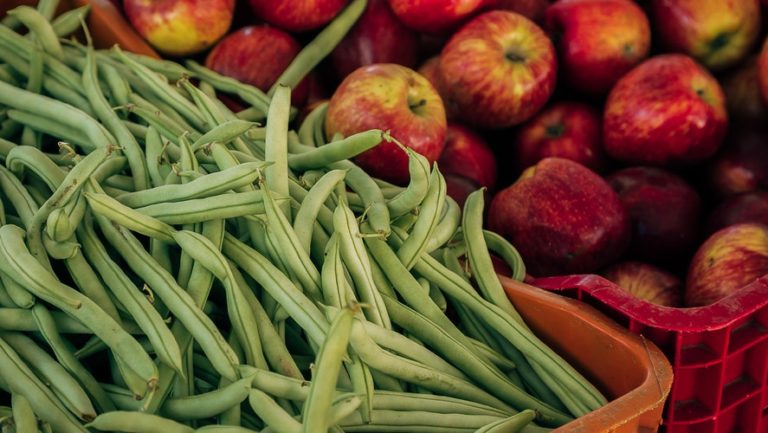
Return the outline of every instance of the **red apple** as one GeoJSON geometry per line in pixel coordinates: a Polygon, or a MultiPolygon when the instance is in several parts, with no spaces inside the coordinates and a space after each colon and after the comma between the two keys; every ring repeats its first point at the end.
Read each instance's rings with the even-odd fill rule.
{"type": "MultiPolygon", "coordinates": [[[[470,179],[459,175],[451,174],[445,174],[444,176],[446,184],[447,195],[456,201],[462,209],[468,196],[482,187],[470,179]]],[[[486,190],[485,198],[488,199],[488,194],[486,190]]]]}
{"type": "Polygon", "coordinates": [[[460,176],[470,180],[480,187],[484,187],[490,190],[495,190],[497,175],[497,166],[495,157],[492,150],[480,135],[468,128],[459,124],[452,123],[447,126],[445,147],[438,160],[440,171],[444,174],[450,174],[460,176]]]}
{"type": "MultiPolygon", "coordinates": [[[[444,148],[447,124],[442,100],[435,89],[425,78],[409,68],[394,64],[377,64],[359,68],[346,77],[336,90],[330,100],[325,120],[325,132],[330,137],[337,133],[347,136],[370,129],[389,130],[394,138],[427,158],[430,163],[436,161],[444,148]]],[[[409,180],[407,155],[393,142],[385,142],[357,156],[354,161],[372,175],[397,184],[405,184],[409,180]]]]}
{"type": "Polygon", "coordinates": [[[602,272],[602,276],[636,297],[661,306],[676,307],[681,306],[682,290],[682,282],[677,277],[651,264],[634,261],[626,261],[611,266],[602,272]]]}
{"type": "Polygon", "coordinates": [[[707,233],[710,234],[722,228],[732,225],[743,223],[757,223],[768,225],[768,192],[760,191],[756,191],[733,196],[726,199],[715,208],[708,219],[707,226],[707,233]]]}
{"type": "Polygon", "coordinates": [[[758,278],[768,273],[768,227],[760,224],[747,223],[729,226],[714,233],[701,245],[692,259],[688,270],[685,291],[685,304],[690,307],[708,305],[728,296],[758,278]]]}
{"type": "Polygon", "coordinates": [[[232,22],[235,4],[235,0],[123,0],[123,6],[126,16],[134,29],[158,51],[169,56],[189,56],[206,50],[227,33],[232,22]]]}
{"type": "Polygon", "coordinates": [[[543,21],[545,10],[552,4],[554,0],[487,0],[485,4],[485,9],[497,9],[506,10],[518,13],[530,19],[535,22],[539,23],[543,21]]]}
{"type": "Polygon", "coordinates": [[[758,0],[705,1],[697,0],[650,0],[650,7],[655,29],[654,35],[666,49],[690,55],[706,66],[712,69],[721,69],[734,65],[744,58],[752,48],[760,29],[760,8],[758,0]]]}
{"type": "Polygon", "coordinates": [[[629,218],[617,195],[603,179],[581,164],[563,158],[545,158],[537,164],[527,169],[515,183],[495,195],[489,208],[488,221],[489,228],[506,237],[520,252],[531,274],[537,277],[565,274],[593,272],[619,258],[628,245],[630,233],[629,218]]]}
{"type": "Polygon", "coordinates": [[[516,161],[520,168],[524,169],[535,164],[540,160],[547,157],[559,157],[569,159],[580,163],[595,171],[600,171],[604,163],[602,154],[601,135],[601,118],[599,112],[586,104],[574,102],[558,102],[546,108],[522,126],[516,138],[515,147],[516,161]]]}
{"type": "Polygon", "coordinates": [[[684,179],[673,173],[660,168],[650,167],[631,167],[614,172],[605,179],[618,195],[625,209],[629,213],[633,232],[629,250],[631,256],[656,263],[674,260],[685,254],[689,254],[696,241],[701,204],[699,194],[684,179]]]}
{"type": "Polygon", "coordinates": [[[365,10],[355,25],[336,47],[330,56],[337,78],[342,79],[359,67],[379,63],[396,63],[411,68],[415,67],[418,60],[419,37],[416,33],[401,23],[393,13],[386,0],[369,0],[365,10]]]}
{"type": "Polygon", "coordinates": [[[502,128],[519,124],[533,116],[547,101],[553,92],[556,81],[556,56],[550,39],[536,24],[521,15],[512,12],[496,10],[477,16],[455,33],[440,53],[439,72],[445,86],[446,96],[457,108],[462,121],[478,126],[490,128],[502,128]]]}
{"type": "Polygon", "coordinates": [[[604,111],[603,134],[605,151],[615,159],[629,163],[659,165],[691,163],[702,161],[715,153],[722,142],[727,126],[728,120],[723,93],[717,81],[702,67],[689,57],[678,54],[668,54],[653,57],[643,62],[619,80],[609,94],[604,111]]]}
{"type": "Polygon", "coordinates": [[[387,0],[400,21],[414,30],[429,33],[440,33],[452,30],[475,12],[482,6],[483,0],[387,0]]]}
{"type": "Polygon", "coordinates": [[[549,33],[554,35],[559,56],[559,63],[562,70],[562,76],[571,87],[581,92],[595,94],[606,94],[618,79],[647,57],[650,47],[650,25],[644,11],[631,0],[560,0],[547,9],[545,15],[545,27],[549,33]]]}
{"type": "Polygon", "coordinates": [[[768,37],[763,45],[758,60],[757,72],[759,88],[761,94],[764,102],[768,105],[768,37]]]}
{"type": "Polygon", "coordinates": [[[249,3],[255,14],[266,22],[291,32],[301,32],[316,29],[328,23],[341,11],[349,0],[249,0],[249,3]]]}
{"type": "Polygon", "coordinates": [[[426,78],[433,86],[441,97],[446,111],[446,116],[448,120],[456,120],[460,118],[460,114],[456,105],[449,98],[439,70],[440,61],[439,56],[434,56],[429,58],[418,68],[417,72],[426,78]]]}
{"type": "MultiPolygon", "coordinates": [[[[279,29],[266,25],[244,27],[228,35],[220,41],[208,55],[205,62],[207,67],[223,75],[231,77],[259,88],[264,91],[268,90],[292,61],[301,49],[301,45],[289,34],[279,29]]],[[[308,88],[308,82],[305,78],[292,92],[291,99],[293,105],[302,105],[307,98],[308,88]]]]}
{"type": "MultiPolygon", "coordinates": [[[[759,122],[768,118],[768,106],[766,106],[767,99],[763,99],[761,91],[755,91],[755,89],[760,89],[760,80],[758,72],[758,56],[753,56],[748,59],[736,69],[730,73],[721,81],[726,98],[728,112],[730,117],[735,120],[738,119],[759,122]]],[[[768,76],[766,76],[766,91],[768,91],[768,76]]],[[[768,63],[765,67],[766,74],[768,72],[768,63]]],[[[768,60],[768,54],[766,54],[766,60],[768,60]]]]}
{"type": "Polygon", "coordinates": [[[712,161],[709,166],[709,178],[714,191],[721,196],[733,195],[768,187],[768,147],[766,143],[768,128],[762,125],[741,125],[730,130],[722,150],[712,161]]]}

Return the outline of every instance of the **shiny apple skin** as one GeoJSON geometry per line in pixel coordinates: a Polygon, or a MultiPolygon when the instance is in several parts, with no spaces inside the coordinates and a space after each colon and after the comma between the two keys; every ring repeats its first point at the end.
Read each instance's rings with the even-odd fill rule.
{"type": "Polygon", "coordinates": [[[320,28],[332,20],[347,4],[349,0],[249,0],[250,5],[255,14],[266,22],[290,32],[304,32],[320,28]]]}
{"type": "Polygon", "coordinates": [[[484,0],[388,0],[392,9],[400,21],[415,31],[436,34],[450,32],[480,9],[484,0]]]}
{"type": "Polygon", "coordinates": [[[492,190],[496,189],[497,175],[497,162],[493,151],[483,138],[476,132],[469,128],[460,124],[449,123],[446,132],[445,147],[438,160],[439,168],[443,174],[451,174],[463,177],[473,181],[476,185],[492,190]]]}
{"type": "Polygon", "coordinates": [[[601,272],[602,276],[637,298],[659,305],[669,307],[681,307],[683,287],[681,280],[672,274],[652,264],[635,261],[625,261],[611,266],[601,272]]]}
{"type": "Polygon", "coordinates": [[[722,149],[709,163],[707,169],[708,178],[713,191],[717,196],[724,197],[753,191],[768,188],[768,146],[766,146],[766,138],[768,134],[768,124],[740,124],[731,129],[727,135],[722,149]]]}

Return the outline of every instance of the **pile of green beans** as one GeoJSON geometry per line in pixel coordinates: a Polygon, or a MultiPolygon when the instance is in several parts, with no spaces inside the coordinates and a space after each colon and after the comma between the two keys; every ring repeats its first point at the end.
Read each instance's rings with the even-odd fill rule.
{"type": "Polygon", "coordinates": [[[300,54],[268,94],[191,62],[186,66],[62,39],[80,26],[87,7],[53,18],[54,0],[14,9],[0,27],[0,427],[13,432],[263,432],[290,433],[347,432],[533,433],[550,431],[607,403],[602,394],[528,328],[496,279],[489,251],[504,259],[518,281],[526,275],[516,249],[499,235],[483,229],[483,191],[471,194],[462,210],[448,195],[439,168],[408,148],[410,183],[400,188],[369,176],[350,159],[384,141],[401,144],[385,131],[373,130],[327,140],[322,128],[326,107],[322,105],[296,125],[290,90],[328,53],[365,9],[366,0],[355,0],[300,54]],[[252,105],[242,113],[233,113],[214,96],[219,93],[235,95],[252,105]]]}

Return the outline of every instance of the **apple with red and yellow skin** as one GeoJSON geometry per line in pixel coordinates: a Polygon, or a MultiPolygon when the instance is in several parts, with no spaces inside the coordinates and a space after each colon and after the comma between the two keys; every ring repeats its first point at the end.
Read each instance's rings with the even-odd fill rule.
{"type": "Polygon", "coordinates": [[[608,183],[618,195],[623,206],[629,214],[632,226],[632,239],[627,253],[632,257],[656,263],[672,261],[691,252],[697,239],[698,225],[701,209],[701,200],[698,193],[687,181],[672,172],[656,167],[639,166],[621,169],[605,177],[608,183]]]}
{"type": "Polygon", "coordinates": [[[320,28],[329,22],[342,10],[349,0],[249,0],[250,7],[256,15],[266,22],[290,32],[303,32],[320,28]]]}
{"type": "Polygon", "coordinates": [[[768,273],[768,226],[752,223],[744,223],[726,227],[716,232],[704,241],[691,259],[687,274],[685,292],[685,304],[690,307],[708,305],[728,296],[768,273]]]}
{"type": "MultiPolygon", "coordinates": [[[[753,56],[746,60],[734,70],[727,74],[721,81],[723,90],[726,97],[727,109],[730,117],[734,120],[745,120],[758,122],[762,121],[768,117],[768,107],[761,91],[755,91],[755,89],[761,89],[758,71],[758,56],[753,56]]],[[[766,77],[766,90],[768,90],[768,77],[766,77]]],[[[768,64],[765,64],[766,71],[768,74],[768,64]]]]}
{"type": "Polygon", "coordinates": [[[545,157],[557,157],[569,159],[578,162],[599,173],[603,166],[601,114],[591,106],[577,102],[564,101],[555,103],[544,109],[533,118],[521,126],[515,141],[515,148],[516,162],[520,168],[524,169],[535,164],[545,157]]]}
{"type": "Polygon", "coordinates": [[[713,190],[718,196],[728,196],[752,191],[768,187],[768,146],[766,146],[767,127],[759,124],[740,125],[730,130],[726,138],[722,151],[717,154],[708,165],[708,177],[713,190]]]}
{"type": "Polygon", "coordinates": [[[513,12],[494,10],[477,16],[454,33],[440,54],[439,72],[449,105],[454,103],[462,121],[472,125],[487,128],[504,128],[522,123],[537,113],[550,97],[555,87],[557,63],[554,47],[548,36],[534,23],[523,16],[513,12]]]}
{"type": "Polygon", "coordinates": [[[387,0],[398,19],[407,26],[416,31],[428,33],[441,33],[451,31],[477,11],[483,5],[483,0],[387,0]]]}
{"type": "Polygon", "coordinates": [[[525,170],[517,181],[495,195],[491,202],[488,215],[488,227],[508,239],[519,251],[530,273],[535,277],[594,272],[619,258],[629,244],[630,228],[629,218],[617,195],[601,177],[579,163],[561,158],[545,158],[537,164],[525,170]]]}
{"type": "Polygon", "coordinates": [[[702,1],[698,0],[650,0],[650,9],[654,26],[654,35],[667,50],[689,54],[710,69],[717,70],[724,69],[741,61],[751,50],[759,33],[761,16],[759,0],[702,1]]]}
{"type": "Polygon", "coordinates": [[[506,10],[518,13],[530,19],[535,22],[539,23],[543,21],[545,11],[553,2],[553,0],[486,0],[484,9],[493,10],[495,9],[506,10]]]}
{"type": "Polygon", "coordinates": [[[440,60],[438,54],[429,58],[423,62],[421,66],[417,70],[417,72],[426,78],[436,90],[443,101],[444,107],[446,112],[446,116],[449,121],[460,120],[460,114],[456,105],[449,99],[439,69],[440,60]]]}
{"type": "MultiPolygon", "coordinates": [[[[244,27],[229,34],[219,41],[206,57],[205,66],[221,74],[254,86],[264,91],[269,89],[293,60],[302,48],[292,35],[284,31],[269,25],[257,25],[244,27]]],[[[306,77],[296,88],[292,90],[291,99],[293,105],[301,106],[306,100],[309,88],[306,77]]]]}
{"type": "Polygon", "coordinates": [[[762,96],[764,102],[768,105],[768,37],[763,45],[758,58],[757,70],[757,74],[759,89],[762,96]]]}
{"type": "Polygon", "coordinates": [[[493,151],[481,136],[476,132],[465,126],[455,123],[449,123],[447,127],[444,149],[439,157],[438,164],[441,172],[445,175],[451,174],[471,180],[478,186],[474,189],[484,187],[492,191],[496,188],[497,174],[497,163],[493,151]]]}
{"type": "Polygon", "coordinates": [[[619,161],[636,164],[661,165],[697,163],[716,153],[722,142],[727,128],[728,119],[723,92],[715,78],[705,69],[688,56],[680,54],[664,54],[647,59],[622,77],[609,93],[605,106],[603,118],[603,140],[606,153],[619,161]]]}
{"type": "Polygon", "coordinates": [[[350,30],[332,52],[329,57],[338,78],[342,79],[359,67],[379,63],[394,63],[413,68],[417,65],[419,53],[419,38],[417,33],[401,23],[394,14],[386,0],[369,0],[365,10],[354,26],[350,30]]]}
{"type": "Polygon", "coordinates": [[[720,203],[712,212],[707,221],[707,234],[711,234],[718,230],[728,226],[743,223],[756,223],[768,225],[768,192],[762,191],[755,191],[729,197],[720,203]]]}
{"type": "Polygon", "coordinates": [[[123,9],[128,20],[134,29],[156,49],[163,54],[170,56],[189,56],[206,50],[228,32],[232,22],[235,4],[235,0],[123,0],[123,9]]]}
{"type": "Polygon", "coordinates": [[[592,94],[606,94],[619,78],[648,56],[651,42],[650,24],[643,10],[631,0],[560,0],[548,8],[545,13],[545,28],[555,38],[561,75],[570,87],[580,92],[592,94]]]}
{"type": "MultiPolygon", "coordinates": [[[[397,64],[376,64],[359,68],[345,78],[331,97],[325,119],[325,131],[328,138],[339,132],[344,136],[372,129],[379,129],[390,132],[392,136],[401,143],[426,157],[430,164],[437,160],[444,148],[447,124],[442,100],[429,81],[411,69],[397,64]]],[[[398,184],[406,184],[409,179],[407,154],[394,142],[384,142],[357,156],[354,161],[371,175],[398,184]]]]}
{"type": "Polygon", "coordinates": [[[648,263],[633,261],[625,261],[611,266],[602,271],[601,275],[635,297],[658,305],[670,307],[681,307],[683,289],[681,280],[667,271],[648,263]]]}

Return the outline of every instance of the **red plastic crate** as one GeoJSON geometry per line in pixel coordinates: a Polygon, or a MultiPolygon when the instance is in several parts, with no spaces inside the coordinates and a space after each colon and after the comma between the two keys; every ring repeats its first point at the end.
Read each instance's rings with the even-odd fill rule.
{"type": "Polygon", "coordinates": [[[674,380],[664,413],[663,429],[668,433],[768,433],[768,277],[763,277],[730,296],[709,306],[692,308],[675,308],[658,306],[635,298],[608,280],[595,275],[572,275],[574,276],[541,278],[533,281],[533,285],[581,300],[595,307],[634,333],[639,334],[652,341],[665,353],[673,367],[674,380]]]}

